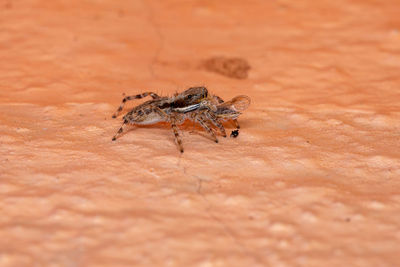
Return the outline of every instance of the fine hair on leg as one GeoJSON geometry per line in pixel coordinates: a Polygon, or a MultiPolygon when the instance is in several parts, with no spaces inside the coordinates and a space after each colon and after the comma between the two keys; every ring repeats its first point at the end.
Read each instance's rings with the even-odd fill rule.
{"type": "Polygon", "coordinates": [[[217,117],[212,113],[208,111],[205,114],[208,119],[212,122],[212,124],[219,128],[220,131],[223,137],[227,137],[226,132],[224,127],[217,117]]]}
{"type": "Polygon", "coordinates": [[[195,116],[196,121],[206,130],[213,139],[215,143],[218,143],[218,140],[215,134],[211,128],[209,123],[207,121],[202,115],[197,115],[199,116],[195,116]]]}
{"type": "Polygon", "coordinates": [[[185,152],[184,151],[181,138],[179,134],[179,132],[177,126],[173,120],[171,123],[171,125],[174,135],[175,141],[179,148],[181,153],[185,152]]]}
{"type": "Polygon", "coordinates": [[[122,125],[120,128],[117,133],[116,133],[112,139],[112,141],[114,141],[124,132],[124,128],[125,128],[128,122],[127,118],[126,120],[125,118],[122,125]]]}
{"type": "Polygon", "coordinates": [[[121,104],[117,110],[113,115],[112,118],[116,118],[118,116],[119,112],[121,112],[126,102],[131,100],[140,99],[145,97],[149,95],[154,99],[160,98],[159,97],[156,93],[150,92],[143,92],[145,93],[129,96],[127,96],[123,98],[121,104]]]}

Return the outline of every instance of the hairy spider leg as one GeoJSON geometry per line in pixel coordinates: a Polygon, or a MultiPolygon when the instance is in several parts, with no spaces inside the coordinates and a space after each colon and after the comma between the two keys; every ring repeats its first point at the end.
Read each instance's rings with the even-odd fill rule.
{"type": "Polygon", "coordinates": [[[215,143],[218,143],[218,140],[215,134],[211,128],[209,123],[207,122],[207,118],[200,114],[201,115],[196,114],[194,118],[209,134],[214,140],[215,143]]]}
{"type": "Polygon", "coordinates": [[[240,129],[240,126],[237,120],[238,119],[234,119],[232,120],[234,124],[237,129],[240,129]]]}
{"type": "Polygon", "coordinates": [[[121,104],[117,110],[113,115],[112,118],[116,118],[118,116],[119,112],[121,112],[126,102],[130,100],[139,99],[143,98],[149,95],[154,99],[157,99],[161,97],[156,94],[157,93],[149,92],[144,92],[144,93],[136,95],[128,96],[124,97],[122,100],[121,104]]]}
{"type": "Polygon", "coordinates": [[[124,119],[123,123],[119,130],[118,131],[114,136],[112,139],[112,141],[114,141],[118,138],[117,137],[121,135],[124,130],[125,127],[128,122],[129,122],[128,119],[124,119]]]}
{"type": "Polygon", "coordinates": [[[182,143],[182,140],[179,134],[178,128],[175,122],[175,120],[173,120],[171,121],[171,125],[174,135],[176,144],[178,145],[181,153],[185,152],[184,151],[182,143]]]}
{"type": "Polygon", "coordinates": [[[225,137],[227,136],[226,133],[224,126],[222,124],[215,115],[211,112],[207,110],[207,112],[205,114],[208,119],[212,122],[212,124],[219,128],[220,131],[223,137],[225,137]]]}
{"type": "Polygon", "coordinates": [[[221,97],[214,95],[213,97],[217,100],[219,104],[224,103],[224,101],[221,97]]]}

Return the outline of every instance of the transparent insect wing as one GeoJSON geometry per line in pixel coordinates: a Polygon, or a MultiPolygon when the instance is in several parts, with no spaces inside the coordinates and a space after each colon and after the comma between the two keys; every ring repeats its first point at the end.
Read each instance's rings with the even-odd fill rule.
{"type": "Polygon", "coordinates": [[[224,107],[231,108],[236,111],[241,112],[247,109],[250,104],[250,99],[248,96],[244,95],[240,95],[233,98],[232,100],[223,103],[218,107],[224,107]]]}

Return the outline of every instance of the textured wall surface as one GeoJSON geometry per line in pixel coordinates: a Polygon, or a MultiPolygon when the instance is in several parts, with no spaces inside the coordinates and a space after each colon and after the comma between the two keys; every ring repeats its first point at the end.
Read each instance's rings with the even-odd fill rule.
{"type": "MultiPolygon", "coordinates": [[[[398,0],[278,1],[134,1],[0,0],[0,266],[234,266],[400,266],[400,7],[398,0]],[[169,124],[135,127],[115,142],[110,140],[122,121],[110,119],[125,93],[132,94],[151,90],[168,96],[195,85],[205,85],[212,92],[226,99],[243,93],[252,98],[251,107],[239,118],[242,128],[238,138],[221,138],[218,145],[207,138],[203,130],[188,123],[181,127],[185,151],[182,155],[178,152],[169,124]],[[236,58],[245,65],[226,65],[220,58],[236,58]]],[[[226,123],[228,134],[233,128],[226,123]]]]}

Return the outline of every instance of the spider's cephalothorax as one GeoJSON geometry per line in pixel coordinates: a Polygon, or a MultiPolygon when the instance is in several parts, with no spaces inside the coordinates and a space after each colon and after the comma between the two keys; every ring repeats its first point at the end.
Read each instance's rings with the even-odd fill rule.
{"type": "Polygon", "coordinates": [[[181,152],[183,152],[182,142],[178,131],[177,124],[183,123],[185,119],[189,119],[199,123],[213,138],[215,142],[218,142],[213,130],[213,126],[218,127],[225,138],[226,136],[225,130],[221,122],[228,119],[232,119],[238,128],[239,128],[236,118],[241,114],[240,111],[246,109],[250,102],[249,98],[245,96],[239,96],[225,103],[219,96],[209,96],[206,87],[192,87],[179,94],[175,94],[173,97],[161,97],[151,91],[136,95],[124,97],[120,106],[112,118],[116,118],[126,102],[130,100],[143,98],[150,95],[153,99],[145,102],[135,107],[123,116],[123,124],[116,134],[112,139],[114,141],[123,133],[125,125],[129,123],[141,125],[153,124],[159,122],[170,122],[174,133],[176,142],[181,152]]]}

